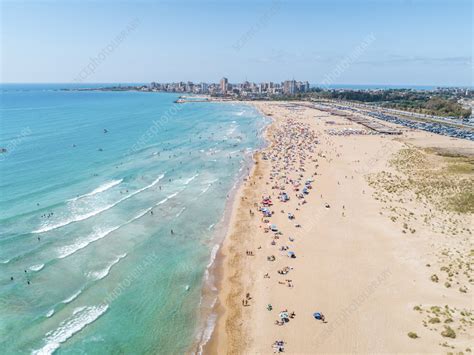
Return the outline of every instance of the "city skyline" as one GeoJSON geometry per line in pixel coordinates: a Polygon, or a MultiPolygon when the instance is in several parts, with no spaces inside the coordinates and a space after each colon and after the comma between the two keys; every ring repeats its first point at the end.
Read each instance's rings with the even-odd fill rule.
{"type": "Polygon", "coordinates": [[[139,83],[157,80],[164,82],[181,81],[212,82],[224,76],[234,78],[235,83],[250,80],[257,82],[273,81],[277,82],[292,78],[304,78],[312,84],[403,85],[472,86],[472,2],[462,0],[445,3],[438,1],[410,1],[394,0],[378,2],[368,0],[355,3],[347,1],[290,2],[277,0],[258,2],[194,3],[184,0],[176,5],[166,2],[141,1],[139,7],[129,3],[89,2],[85,4],[75,1],[64,3],[42,2],[15,2],[2,0],[2,62],[1,83],[63,83],[74,82],[90,68],[82,83],[139,83]]]}

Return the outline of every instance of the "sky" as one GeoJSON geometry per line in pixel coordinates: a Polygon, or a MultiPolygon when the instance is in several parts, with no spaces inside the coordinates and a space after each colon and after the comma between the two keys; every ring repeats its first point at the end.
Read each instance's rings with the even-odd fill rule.
{"type": "Polygon", "coordinates": [[[256,81],[308,80],[311,84],[364,84],[470,86],[473,79],[473,0],[296,0],[185,1],[105,0],[0,0],[1,21],[0,26],[0,82],[33,83],[77,82],[97,83],[168,82],[176,81],[217,82],[224,76],[231,82],[256,81]]]}

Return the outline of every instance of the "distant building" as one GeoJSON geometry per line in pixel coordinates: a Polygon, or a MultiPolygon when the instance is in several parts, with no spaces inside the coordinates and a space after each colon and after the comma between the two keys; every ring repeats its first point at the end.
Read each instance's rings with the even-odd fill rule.
{"type": "Polygon", "coordinates": [[[308,81],[306,81],[302,84],[304,84],[304,92],[309,92],[310,90],[310,85],[308,81]]]}
{"type": "Polygon", "coordinates": [[[296,91],[296,81],[294,80],[288,80],[283,83],[283,90],[284,94],[289,95],[294,95],[296,91]]]}
{"type": "Polygon", "coordinates": [[[224,77],[220,80],[220,84],[221,92],[224,94],[226,94],[227,90],[228,83],[228,79],[224,77]]]}
{"type": "Polygon", "coordinates": [[[190,81],[184,82],[161,83],[153,82],[147,85],[140,86],[138,89],[144,91],[158,91],[182,93],[207,94],[214,96],[223,95],[227,97],[244,97],[252,99],[267,99],[273,96],[287,95],[292,96],[299,93],[309,92],[309,85],[308,81],[302,81],[288,80],[280,83],[270,82],[262,82],[258,83],[246,81],[242,83],[230,84],[227,78],[223,77],[218,83],[194,83],[190,81]]]}

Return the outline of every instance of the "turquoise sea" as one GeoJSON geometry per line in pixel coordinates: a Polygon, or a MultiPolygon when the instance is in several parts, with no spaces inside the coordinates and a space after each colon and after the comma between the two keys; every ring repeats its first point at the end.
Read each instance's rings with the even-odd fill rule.
{"type": "Polygon", "coordinates": [[[0,85],[0,147],[7,150],[0,154],[0,348],[2,354],[87,354],[177,354],[185,352],[201,337],[200,309],[203,305],[202,294],[221,236],[215,231],[223,217],[228,197],[240,176],[247,171],[252,152],[263,144],[261,133],[268,121],[252,107],[236,104],[208,103],[174,104],[179,95],[160,93],[77,91],[62,91],[68,85],[5,85],[0,85]]]}

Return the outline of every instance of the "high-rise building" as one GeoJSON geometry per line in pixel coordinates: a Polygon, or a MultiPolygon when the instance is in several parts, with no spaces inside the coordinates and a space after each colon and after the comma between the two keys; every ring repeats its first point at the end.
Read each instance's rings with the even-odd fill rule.
{"type": "Polygon", "coordinates": [[[220,84],[221,92],[224,94],[226,94],[227,91],[228,79],[224,77],[220,80],[220,84]]]}
{"type": "Polygon", "coordinates": [[[284,94],[290,95],[294,95],[296,91],[296,81],[294,80],[288,80],[283,83],[283,90],[284,94]]]}
{"type": "Polygon", "coordinates": [[[310,90],[310,85],[308,81],[305,81],[304,84],[304,90],[305,92],[309,92],[310,90]]]}

